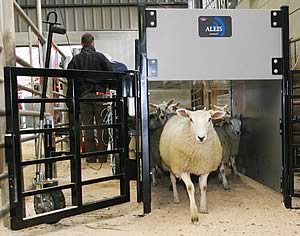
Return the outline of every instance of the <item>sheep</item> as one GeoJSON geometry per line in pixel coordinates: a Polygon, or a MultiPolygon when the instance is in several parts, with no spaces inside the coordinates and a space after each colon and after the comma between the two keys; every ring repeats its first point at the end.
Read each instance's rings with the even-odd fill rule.
{"type": "Polygon", "coordinates": [[[200,205],[200,213],[207,213],[208,211],[206,198],[207,180],[209,173],[217,169],[221,162],[222,158],[222,147],[218,136],[212,124],[212,119],[220,119],[225,115],[225,111],[205,111],[207,110],[191,111],[181,108],[176,111],[177,115],[171,117],[164,127],[161,135],[159,149],[162,162],[162,166],[165,170],[169,171],[173,189],[174,202],[179,204],[179,198],[176,186],[176,177],[180,178],[184,181],[189,196],[190,204],[191,220],[193,223],[198,221],[198,210],[195,203],[194,192],[194,186],[190,178],[190,174],[200,175],[199,180],[199,185],[201,194],[200,205]]]}
{"type": "Polygon", "coordinates": [[[218,134],[221,141],[221,143],[223,147],[223,158],[221,164],[219,168],[219,179],[222,180],[223,185],[225,190],[229,190],[230,189],[226,178],[225,169],[226,164],[230,164],[233,170],[234,174],[240,175],[239,174],[236,167],[235,159],[238,153],[239,149],[240,138],[241,132],[241,122],[240,117],[236,115],[232,117],[225,117],[224,120],[215,124],[215,128],[218,134]]]}
{"type": "Polygon", "coordinates": [[[166,113],[164,112],[170,113],[174,113],[179,106],[180,104],[178,101],[175,105],[174,103],[173,105],[174,99],[172,99],[167,102],[163,102],[163,103],[157,105],[157,104],[150,103],[149,106],[150,111],[152,112],[156,112],[158,115],[160,121],[163,126],[167,120],[166,117],[166,113]],[[156,110],[153,110],[154,109],[156,110]]]}
{"type": "MultiPolygon", "coordinates": [[[[162,102],[164,103],[158,105],[151,103],[149,107],[155,108],[155,111],[152,111],[149,115],[149,119],[150,141],[150,162],[152,182],[152,186],[157,186],[156,175],[156,169],[161,168],[161,164],[159,150],[159,141],[163,126],[170,117],[175,114],[174,111],[176,110],[180,103],[172,104],[174,100],[173,98],[167,102],[162,102]]],[[[131,137],[129,145],[129,159],[135,159],[135,137],[131,137]]],[[[141,144],[141,137],[139,137],[139,144],[141,144]]],[[[139,145],[139,150],[141,150],[141,145],[139,145]]]]}

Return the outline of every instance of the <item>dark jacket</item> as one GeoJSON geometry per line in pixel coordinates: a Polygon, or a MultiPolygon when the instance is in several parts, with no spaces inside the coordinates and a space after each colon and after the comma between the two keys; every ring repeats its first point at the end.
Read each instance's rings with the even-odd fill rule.
{"type": "MultiPolygon", "coordinates": [[[[91,46],[84,46],[79,54],[75,55],[72,59],[68,65],[68,69],[90,70],[103,71],[113,71],[112,65],[111,64],[107,58],[101,53],[97,52],[96,51],[94,47],[90,45],[91,46]]],[[[79,93],[80,97],[90,93],[95,94],[95,92],[100,91],[105,92],[107,85],[102,82],[103,83],[100,82],[95,84],[87,81],[82,78],[78,78],[79,89],[79,93]]]]}
{"type": "Polygon", "coordinates": [[[128,70],[127,66],[123,63],[121,62],[116,61],[112,61],[112,67],[114,72],[124,72],[128,70]]]}

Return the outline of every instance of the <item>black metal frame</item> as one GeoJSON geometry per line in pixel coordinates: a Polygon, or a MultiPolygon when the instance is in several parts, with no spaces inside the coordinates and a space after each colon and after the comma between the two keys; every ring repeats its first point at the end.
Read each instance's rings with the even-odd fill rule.
{"type": "Polygon", "coordinates": [[[6,124],[7,126],[5,140],[5,153],[8,161],[11,229],[20,229],[42,223],[50,223],[66,217],[130,201],[130,195],[128,165],[128,117],[127,97],[136,95],[132,93],[138,77],[136,72],[121,73],[90,71],[68,70],[44,69],[5,67],[4,71],[5,77],[6,124]],[[116,111],[117,115],[115,124],[107,125],[101,125],[101,127],[114,128],[118,134],[119,140],[113,150],[82,154],[80,150],[80,129],[92,129],[97,126],[80,126],[79,115],[80,101],[88,101],[94,102],[98,101],[105,102],[110,101],[116,104],[116,111]],[[69,127],[21,130],[19,126],[19,114],[18,103],[39,103],[64,102],[69,103],[69,127]],[[32,134],[41,133],[48,134],[54,132],[69,132],[70,148],[70,152],[65,154],[41,159],[22,160],[21,153],[21,134],[32,134]],[[18,89],[17,80],[18,76],[59,77],[67,77],[72,90],[70,98],[62,99],[43,98],[35,99],[18,99],[18,89]],[[24,191],[24,186],[22,168],[28,165],[34,165],[39,163],[46,164],[62,161],[65,160],[70,160],[71,181],[67,184],[48,187],[40,189],[28,191],[24,191]],[[71,189],[72,194],[72,206],[62,209],[28,218],[26,218],[25,210],[25,197],[31,196],[56,190],[62,190],[64,189],[71,189]],[[83,181],[81,174],[81,158],[96,154],[111,154],[114,153],[119,153],[121,161],[121,173],[111,176],[88,180],[83,181]],[[83,204],[82,199],[82,186],[106,181],[111,180],[120,180],[120,195],[110,198],[92,203],[83,204]],[[77,82],[76,78],[88,78],[98,83],[103,80],[111,89],[116,89],[117,93],[116,97],[112,98],[104,98],[80,99],[79,96],[77,82]],[[129,89],[123,90],[124,86],[132,87],[130,94],[128,94],[129,89]]]}
{"type": "Polygon", "coordinates": [[[281,7],[282,15],[281,21],[282,27],[282,70],[283,74],[282,87],[282,122],[281,126],[282,132],[282,143],[283,141],[282,150],[282,163],[283,167],[282,180],[281,182],[282,186],[283,201],[286,208],[292,208],[292,202],[291,175],[292,173],[291,168],[293,155],[292,132],[293,119],[292,114],[292,83],[290,71],[289,66],[290,53],[289,52],[289,9],[286,5],[281,7]]]}

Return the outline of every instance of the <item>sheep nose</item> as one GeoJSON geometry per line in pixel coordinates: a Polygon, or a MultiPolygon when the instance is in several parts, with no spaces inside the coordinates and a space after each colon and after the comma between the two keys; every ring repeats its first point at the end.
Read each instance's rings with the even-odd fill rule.
{"type": "Polygon", "coordinates": [[[198,136],[198,139],[202,142],[203,141],[205,137],[204,136],[202,137],[198,136]]]}

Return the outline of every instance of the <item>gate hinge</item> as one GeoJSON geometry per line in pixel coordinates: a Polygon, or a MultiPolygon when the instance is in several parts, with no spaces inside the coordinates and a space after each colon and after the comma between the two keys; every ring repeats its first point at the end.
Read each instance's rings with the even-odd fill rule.
{"type": "Polygon", "coordinates": [[[157,77],[158,75],[158,60],[156,59],[147,59],[147,63],[148,67],[147,65],[148,70],[147,75],[148,73],[148,77],[157,77]]]}
{"type": "Polygon", "coordinates": [[[146,17],[146,27],[156,27],[157,25],[157,17],[156,10],[147,10],[145,11],[146,17]]]}
{"type": "Polygon", "coordinates": [[[275,75],[283,75],[283,59],[281,58],[272,58],[272,74],[275,75]]]}
{"type": "Polygon", "coordinates": [[[280,10],[275,10],[271,11],[271,27],[275,28],[279,28],[282,27],[282,11],[280,10]]]}

